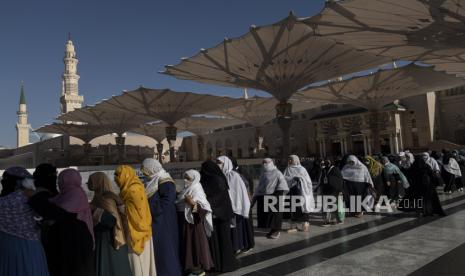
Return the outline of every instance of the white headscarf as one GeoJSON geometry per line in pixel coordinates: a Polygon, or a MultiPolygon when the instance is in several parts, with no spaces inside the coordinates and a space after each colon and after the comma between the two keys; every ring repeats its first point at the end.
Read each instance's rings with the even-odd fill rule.
{"type": "Polygon", "coordinates": [[[246,186],[241,177],[237,172],[233,171],[233,167],[232,162],[227,156],[221,156],[217,158],[223,165],[222,170],[225,175],[228,182],[229,190],[228,190],[230,197],[232,205],[233,212],[238,215],[248,218],[250,209],[250,201],[247,190],[246,186]]]}
{"type": "Polygon", "coordinates": [[[413,154],[408,150],[405,150],[405,153],[408,157],[408,161],[409,159],[410,164],[413,164],[415,160],[415,158],[413,154]]]}
{"type": "Polygon", "coordinates": [[[164,179],[171,179],[171,176],[165,171],[160,163],[156,160],[152,158],[148,158],[143,161],[141,170],[148,176],[148,180],[145,184],[145,189],[146,193],[149,198],[154,195],[157,191],[158,189],[159,180],[164,179]]]}
{"type": "Polygon", "coordinates": [[[289,189],[298,183],[293,178],[298,178],[301,185],[302,193],[303,198],[304,196],[304,204],[302,208],[303,212],[308,213],[315,211],[315,204],[313,195],[313,191],[312,182],[310,177],[306,169],[302,166],[301,166],[299,157],[295,155],[290,155],[288,159],[292,159],[294,164],[287,167],[284,173],[284,176],[288,184],[289,189]]]}
{"type": "Polygon", "coordinates": [[[276,167],[273,162],[271,158],[265,158],[263,161],[267,163],[263,165],[263,169],[259,184],[255,191],[254,196],[268,195],[272,194],[276,191],[288,191],[289,189],[286,181],[283,175],[276,167]]]}
{"type": "Polygon", "coordinates": [[[350,155],[347,159],[347,163],[343,168],[341,174],[342,172],[343,179],[350,181],[357,182],[370,183],[373,187],[373,182],[370,174],[367,168],[356,156],[352,155],[350,155]],[[354,165],[347,164],[351,161],[354,162],[354,165]]]}
{"type": "Polygon", "coordinates": [[[454,158],[450,158],[449,161],[449,163],[444,165],[444,169],[451,174],[455,175],[457,177],[461,177],[462,175],[459,164],[458,163],[454,158]]]}
{"type": "Polygon", "coordinates": [[[432,170],[437,172],[441,171],[441,170],[438,163],[434,158],[430,157],[429,153],[428,152],[424,152],[423,151],[422,156],[427,164],[431,167],[432,170]]]}
{"type": "Polygon", "coordinates": [[[189,170],[184,173],[193,179],[191,184],[186,185],[179,195],[176,202],[178,209],[184,210],[185,218],[188,223],[194,224],[194,219],[192,211],[192,207],[184,201],[186,195],[190,195],[193,199],[203,210],[207,212],[204,223],[205,230],[208,237],[210,237],[213,230],[212,214],[212,210],[205,193],[200,182],[201,177],[199,172],[195,170],[189,170]]]}

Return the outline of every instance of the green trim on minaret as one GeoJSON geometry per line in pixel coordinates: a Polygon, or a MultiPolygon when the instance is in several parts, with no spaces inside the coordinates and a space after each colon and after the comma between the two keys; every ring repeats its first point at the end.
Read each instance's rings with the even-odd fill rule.
{"type": "Polygon", "coordinates": [[[19,104],[26,104],[26,100],[24,92],[24,85],[25,84],[21,83],[20,96],[20,100],[19,104]]]}

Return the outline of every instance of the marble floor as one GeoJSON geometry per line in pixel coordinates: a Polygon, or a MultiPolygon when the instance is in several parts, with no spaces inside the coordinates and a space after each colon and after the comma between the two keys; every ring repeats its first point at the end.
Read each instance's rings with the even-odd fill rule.
{"type": "Polygon", "coordinates": [[[413,214],[398,212],[388,214],[366,215],[361,218],[348,217],[344,224],[322,228],[320,218],[316,216],[311,219],[312,224],[310,232],[306,233],[299,232],[290,234],[283,232],[278,240],[267,240],[264,232],[256,229],[256,246],[252,252],[239,255],[241,268],[235,272],[222,275],[293,275],[297,276],[312,275],[430,275],[438,276],[443,275],[465,275],[465,193],[456,193],[451,195],[440,194],[441,203],[449,216],[443,217],[419,217],[413,214]]]}

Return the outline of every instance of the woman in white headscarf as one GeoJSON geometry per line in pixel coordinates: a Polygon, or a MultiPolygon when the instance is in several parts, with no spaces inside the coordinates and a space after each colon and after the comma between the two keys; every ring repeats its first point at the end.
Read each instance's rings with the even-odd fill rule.
{"type": "Polygon", "coordinates": [[[291,223],[291,229],[288,230],[288,232],[295,232],[295,230],[305,231],[305,232],[309,230],[308,214],[314,211],[315,207],[313,192],[312,182],[308,173],[306,169],[301,165],[299,157],[295,155],[290,155],[288,161],[288,166],[285,171],[284,176],[288,184],[290,190],[289,194],[292,198],[292,196],[301,196],[302,206],[297,208],[291,215],[291,220],[295,223],[291,223]],[[300,226],[296,224],[295,225],[296,221],[300,226]]]}
{"type": "Polygon", "coordinates": [[[250,235],[247,229],[250,208],[251,204],[246,186],[240,175],[236,172],[234,170],[232,162],[228,157],[224,156],[217,157],[217,164],[222,170],[227,180],[229,188],[229,193],[233,211],[235,215],[235,221],[232,223],[236,226],[232,230],[233,246],[236,251],[247,251],[251,249],[253,245],[248,242],[254,239],[250,235]]]}
{"type": "Polygon", "coordinates": [[[146,180],[145,187],[152,217],[152,228],[156,268],[158,275],[174,275],[172,276],[182,275],[182,269],[179,257],[179,243],[178,224],[176,206],[176,189],[175,182],[158,161],[152,158],[144,159],[141,167],[141,171],[147,179],[146,180]]]}
{"type": "Polygon", "coordinates": [[[450,152],[446,152],[443,157],[443,169],[444,169],[442,174],[445,182],[444,192],[446,193],[450,193],[454,192],[458,185],[457,185],[460,180],[461,182],[462,175],[460,167],[456,160],[454,159],[452,154],[450,152]]]}
{"type": "Polygon", "coordinates": [[[279,203],[279,197],[285,195],[289,190],[288,186],[283,174],[279,171],[273,162],[273,160],[269,158],[265,158],[263,161],[263,169],[258,187],[255,191],[252,202],[257,202],[257,216],[258,228],[270,228],[270,230],[266,237],[274,239],[279,237],[282,224],[282,217],[283,215],[278,208],[276,205],[276,213],[270,208],[265,212],[264,203],[272,200],[279,203]],[[265,196],[268,199],[265,201],[265,196]]]}
{"type": "Polygon", "coordinates": [[[196,275],[202,274],[205,270],[209,270],[214,266],[210,251],[207,237],[210,237],[213,230],[212,209],[200,182],[201,174],[195,170],[187,170],[184,175],[184,188],[180,193],[176,202],[178,213],[178,218],[181,242],[181,261],[186,272],[196,275]]]}
{"type": "MultiPolygon", "coordinates": [[[[363,199],[367,192],[368,185],[374,185],[369,171],[365,165],[354,155],[349,155],[347,159],[346,163],[342,170],[342,174],[345,184],[348,196],[359,196],[363,199]]],[[[356,213],[356,217],[360,217],[363,215],[363,211],[362,212],[356,213]]],[[[345,202],[351,202],[349,200],[345,202]]]]}
{"type": "Polygon", "coordinates": [[[435,186],[442,186],[444,185],[444,181],[441,176],[441,169],[437,160],[430,156],[431,155],[427,152],[423,152],[421,155],[426,164],[432,169],[433,173],[433,181],[435,186]]]}

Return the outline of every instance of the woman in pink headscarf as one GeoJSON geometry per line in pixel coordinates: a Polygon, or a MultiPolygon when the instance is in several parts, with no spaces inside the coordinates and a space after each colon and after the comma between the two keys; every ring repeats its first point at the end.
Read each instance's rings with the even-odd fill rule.
{"type": "Polygon", "coordinates": [[[53,198],[49,199],[41,193],[37,193],[30,198],[29,203],[32,207],[44,220],[53,222],[44,233],[43,242],[46,253],[50,274],[52,276],[59,276],[63,275],[76,276],[82,276],[95,275],[95,269],[93,260],[94,237],[93,232],[92,213],[85,193],[81,186],[82,180],[79,172],[73,169],[66,169],[59,174],[58,179],[59,194],[53,198]]]}

